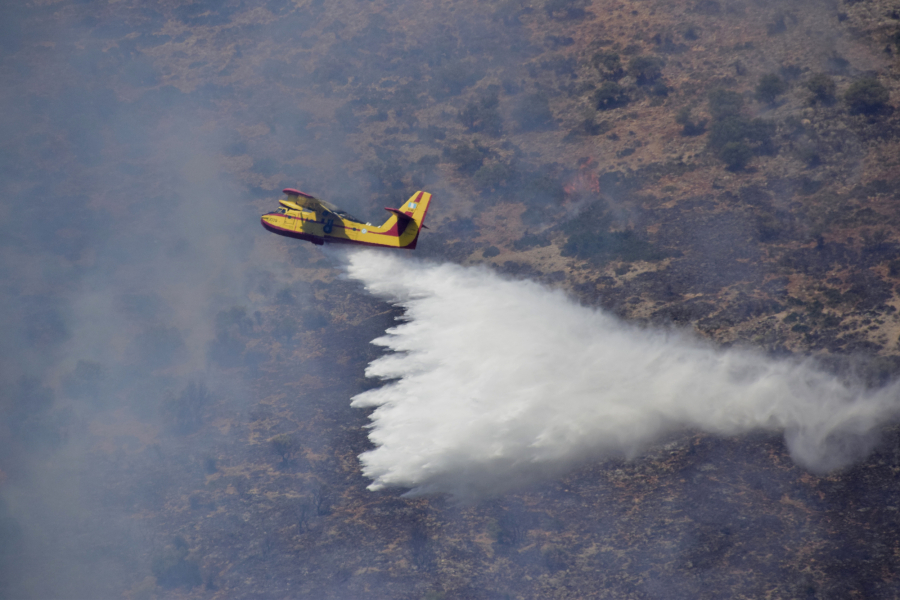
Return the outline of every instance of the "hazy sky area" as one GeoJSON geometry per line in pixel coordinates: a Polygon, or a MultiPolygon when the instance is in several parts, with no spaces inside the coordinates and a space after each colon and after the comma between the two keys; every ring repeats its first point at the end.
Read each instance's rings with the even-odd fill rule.
{"type": "MultiPolygon", "coordinates": [[[[631,54],[669,51],[669,89],[654,89],[629,74],[634,111],[649,110],[699,84],[676,68],[691,32],[677,29],[676,41],[629,33],[648,19],[665,21],[667,3],[533,2],[460,3],[260,0],[132,2],[33,0],[0,5],[0,519],[0,598],[389,598],[417,600],[536,598],[895,597],[899,524],[889,473],[896,473],[897,384],[854,377],[758,341],[725,348],[680,325],[629,323],[626,298],[600,294],[589,263],[539,272],[517,261],[476,266],[516,246],[539,250],[579,232],[572,216],[611,231],[643,263],[667,266],[648,293],[693,299],[734,285],[732,297],[749,297],[765,284],[785,296],[788,287],[762,264],[763,251],[735,242],[766,219],[676,216],[653,240],[641,233],[672,206],[632,197],[635,169],[652,150],[679,162],[701,146],[661,149],[663,118],[596,117],[596,102],[578,100],[584,67],[574,48],[614,47],[608,39],[634,35],[631,54]],[[428,224],[414,253],[324,249],[264,232],[258,216],[275,208],[282,187],[302,188],[374,223],[418,188],[435,193],[428,224]],[[596,286],[576,299],[560,289],[585,283],[596,286]]],[[[826,64],[824,47],[848,56],[847,79],[890,62],[823,24],[839,3],[809,2],[781,15],[774,3],[702,1],[671,9],[698,22],[702,36],[719,22],[790,30],[775,51],[826,64]]],[[[847,132],[834,172],[863,174],[859,141],[847,132]]],[[[763,202],[784,217],[800,180],[784,177],[785,185],[763,202]]],[[[816,244],[812,210],[789,223],[816,244]]],[[[776,68],[777,61],[762,50],[744,60],[750,69],[776,68]]],[[[717,190],[740,175],[722,169],[717,190]]]]}

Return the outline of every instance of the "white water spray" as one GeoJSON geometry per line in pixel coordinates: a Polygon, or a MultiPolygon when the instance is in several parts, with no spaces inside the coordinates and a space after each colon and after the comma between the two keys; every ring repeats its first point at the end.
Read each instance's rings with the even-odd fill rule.
{"type": "Polygon", "coordinates": [[[346,270],[372,293],[405,308],[405,321],[372,342],[395,351],[371,362],[365,374],[390,381],[353,399],[354,407],[374,407],[370,437],[376,448],[361,455],[364,474],[374,481],[369,488],[408,487],[415,493],[449,492],[461,495],[490,493],[565,471],[588,459],[615,456],[635,457],[664,435],[686,427],[725,437],[759,429],[784,432],[793,459],[810,470],[822,472],[845,466],[867,454],[875,443],[873,432],[899,410],[900,386],[894,385],[867,393],[806,362],[772,359],[753,351],[719,348],[688,334],[629,325],[602,311],[581,306],[562,293],[532,282],[507,280],[487,269],[421,262],[372,251],[350,253],[346,270]]]}

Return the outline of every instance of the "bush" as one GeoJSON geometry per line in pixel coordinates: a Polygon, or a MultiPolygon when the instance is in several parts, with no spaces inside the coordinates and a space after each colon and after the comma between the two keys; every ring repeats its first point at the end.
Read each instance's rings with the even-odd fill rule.
{"type": "Polygon", "coordinates": [[[188,558],[189,553],[186,541],[179,537],[174,540],[173,545],[158,553],[152,558],[151,570],[159,585],[169,589],[179,587],[191,588],[202,583],[202,579],[198,563],[188,558]]]}
{"type": "Polygon", "coordinates": [[[884,110],[889,99],[889,91],[874,77],[866,77],[853,83],[844,95],[844,99],[852,113],[857,114],[874,115],[880,113],[884,110]]]}
{"type": "Polygon", "coordinates": [[[423,187],[435,179],[437,166],[439,162],[439,156],[435,155],[423,155],[414,163],[410,167],[411,177],[414,187],[423,187]]]}
{"type": "Polygon", "coordinates": [[[512,183],[515,179],[516,172],[511,165],[504,163],[493,163],[495,164],[484,165],[474,174],[473,178],[476,185],[481,191],[488,191],[501,189],[506,187],[512,183]]]}
{"type": "Polygon", "coordinates": [[[183,435],[195,432],[202,424],[205,407],[210,402],[211,397],[206,387],[201,383],[190,382],[178,396],[171,395],[163,404],[163,412],[166,423],[176,434],[183,435]]]}
{"type": "Polygon", "coordinates": [[[276,436],[275,436],[269,440],[273,450],[282,458],[282,462],[285,464],[291,459],[295,452],[299,449],[299,445],[294,437],[289,434],[281,434],[276,436]]]}
{"type": "Polygon", "coordinates": [[[483,75],[481,68],[470,62],[458,61],[444,65],[436,71],[432,79],[432,95],[439,100],[458,95],[467,87],[472,85],[479,81],[483,75]]]}
{"type": "Polygon", "coordinates": [[[403,188],[403,178],[406,172],[395,156],[379,156],[375,159],[367,162],[365,166],[365,170],[370,176],[370,180],[373,190],[380,192],[391,190],[397,190],[403,188]]]}
{"type": "Polygon", "coordinates": [[[527,170],[523,168],[519,173],[516,192],[518,199],[526,204],[531,209],[546,210],[548,206],[552,206],[563,201],[565,197],[564,183],[558,165],[550,164],[537,166],[529,166],[527,170]]]}
{"type": "Polygon", "coordinates": [[[618,259],[628,262],[640,260],[650,261],[663,259],[665,255],[634,230],[610,231],[612,220],[602,203],[595,203],[580,215],[563,225],[562,230],[569,237],[561,251],[562,256],[573,256],[600,262],[613,259],[618,259]]]}
{"type": "Polygon", "coordinates": [[[650,88],[650,94],[656,97],[657,103],[663,98],[668,96],[669,90],[668,86],[662,81],[656,81],[650,88]]]}
{"type": "Polygon", "coordinates": [[[717,120],[732,116],[736,116],[740,114],[743,106],[743,99],[741,95],[734,91],[719,89],[715,89],[709,95],[709,111],[712,117],[717,120]]]}
{"type": "Polygon", "coordinates": [[[691,110],[689,107],[685,107],[677,114],[675,119],[676,123],[682,125],[683,127],[681,134],[682,136],[691,137],[701,135],[706,132],[706,125],[707,121],[704,118],[694,122],[691,116],[691,110]]]}
{"type": "Polygon", "coordinates": [[[521,238],[515,241],[512,245],[514,250],[519,251],[523,251],[535,247],[545,247],[551,244],[549,230],[538,234],[526,232],[521,238]]]}
{"type": "Polygon", "coordinates": [[[753,150],[744,141],[738,142],[729,142],[724,145],[718,153],[719,158],[725,162],[728,170],[735,171],[741,170],[747,165],[754,155],[753,150]]]}
{"type": "Polygon", "coordinates": [[[630,99],[625,88],[617,83],[611,81],[607,81],[602,84],[595,94],[595,99],[597,110],[608,110],[625,106],[627,105],[630,99]]]}
{"type": "Polygon", "coordinates": [[[637,56],[630,60],[628,66],[628,73],[635,78],[639,85],[646,85],[656,82],[662,75],[663,60],[658,57],[650,56],[637,56]]]}
{"type": "Polygon", "coordinates": [[[592,58],[592,63],[598,70],[604,79],[617,80],[621,78],[624,74],[619,54],[611,50],[597,52],[592,58]]]}
{"type": "Polygon", "coordinates": [[[434,125],[430,125],[426,127],[418,130],[418,138],[425,142],[433,142],[446,139],[446,132],[440,127],[434,125]]]}
{"type": "Polygon", "coordinates": [[[836,91],[836,85],[833,78],[829,75],[825,73],[816,73],[807,80],[804,85],[812,93],[811,102],[820,102],[824,104],[830,104],[834,102],[836,91]]]}
{"type": "Polygon", "coordinates": [[[491,89],[479,99],[468,103],[459,113],[459,121],[471,132],[483,132],[489,135],[496,136],[501,135],[502,121],[499,111],[499,98],[497,89],[491,89]]]}
{"type": "Polygon", "coordinates": [[[730,143],[735,142],[747,142],[756,154],[773,154],[775,149],[772,137],[775,131],[775,125],[762,119],[749,119],[745,117],[735,116],[715,121],[711,126],[708,141],[708,146],[713,149],[720,150],[730,143]]]}
{"type": "Polygon", "coordinates": [[[603,134],[610,130],[611,126],[607,121],[596,122],[594,116],[590,115],[577,123],[567,134],[566,139],[570,139],[579,136],[594,136],[603,134]]]}
{"type": "Polygon", "coordinates": [[[489,154],[489,150],[474,142],[472,143],[463,143],[451,148],[444,150],[444,155],[448,160],[456,165],[458,170],[463,173],[473,174],[481,168],[485,159],[489,154]]]}
{"type": "Polygon", "coordinates": [[[589,4],[588,0],[546,0],[544,4],[544,8],[548,16],[556,18],[565,18],[570,19],[582,17],[585,13],[585,9],[589,4]]]}
{"type": "Polygon", "coordinates": [[[714,119],[710,127],[710,132],[707,142],[707,147],[715,152],[718,157],[725,162],[729,170],[742,170],[754,155],[773,154],[777,151],[772,138],[775,132],[775,125],[762,119],[750,119],[742,115],[743,98],[736,92],[718,89],[709,94],[709,109],[714,119]]]}
{"type": "Polygon", "coordinates": [[[770,73],[762,76],[759,81],[755,89],[755,95],[758,100],[769,104],[774,104],[779,96],[783,95],[788,89],[788,83],[775,73],[770,73]]]}

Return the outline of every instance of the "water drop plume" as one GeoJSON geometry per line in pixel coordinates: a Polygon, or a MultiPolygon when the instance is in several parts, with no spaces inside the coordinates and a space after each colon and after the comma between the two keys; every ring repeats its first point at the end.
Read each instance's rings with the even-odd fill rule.
{"type": "Polygon", "coordinates": [[[369,364],[366,376],[386,380],[382,386],[353,397],[353,407],[373,407],[369,437],[375,447],[359,457],[372,490],[394,487],[410,488],[412,494],[442,492],[468,496],[496,493],[541,478],[557,475],[587,460],[615,456],[633,458],[668,434],[687,428],[727,437],[755,430],[783,431],[794,461],[817,474],[851,464],[873,449],[878,428],[898,413],[898,384],[871,391],[845,382],[808,361],[774,359],[747,349],[722,349],[689,333],[631,325],[601,310],[580,305],[561,292],[533,282],[509,280],[486,268],[423,262],[389,253],[368,250],[348,253],[346,270],[351,278],[361,281],[369,292],[404,308],[404,320],[372,342],[392,350],[369,364]]]}

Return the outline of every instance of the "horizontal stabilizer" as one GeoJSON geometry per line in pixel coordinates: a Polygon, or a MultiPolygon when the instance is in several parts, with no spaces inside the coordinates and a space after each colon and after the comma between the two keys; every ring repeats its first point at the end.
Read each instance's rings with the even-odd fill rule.
{"type": "Polygon", "coordinates": [[[409,215],[397,209],[385,207],[385,211],[386,210],[392,213],[397,216],[398,220],[398,235],[402,233],[405,229],[408,223],[413,220],[411,215],[409,215]]]}

